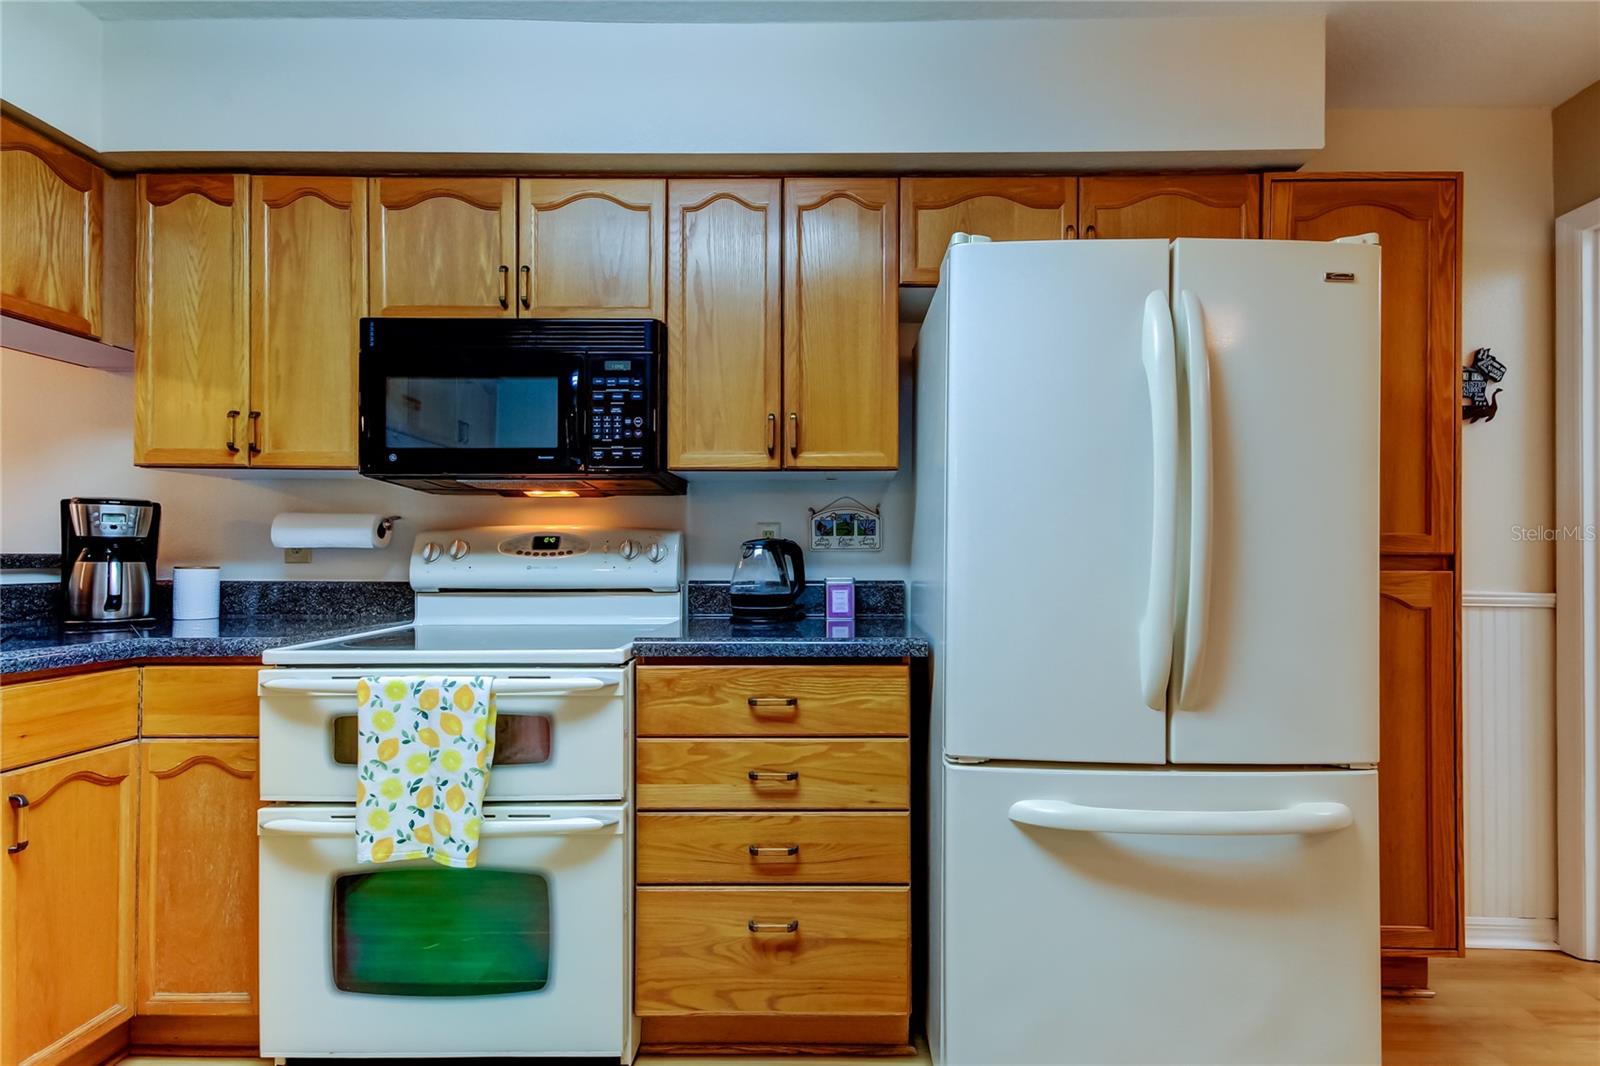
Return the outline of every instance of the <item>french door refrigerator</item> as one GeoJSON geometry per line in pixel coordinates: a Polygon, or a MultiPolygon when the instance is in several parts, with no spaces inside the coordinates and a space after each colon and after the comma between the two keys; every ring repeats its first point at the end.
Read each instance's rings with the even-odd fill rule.
{"type": "Polygon", "coordinates": [[[937,1063],[1370,1063],[1380,1059],[1377,833],[1378,677],[1379,251],[1373,244],[1185,239],[954,244],[919,339],[912,616],[934,643],[931,789],[929,1039],[937,1063]]]}

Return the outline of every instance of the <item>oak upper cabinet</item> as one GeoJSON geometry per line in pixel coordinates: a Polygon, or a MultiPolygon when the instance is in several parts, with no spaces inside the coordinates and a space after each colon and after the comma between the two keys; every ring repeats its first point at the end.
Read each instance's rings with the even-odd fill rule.
{"type": "Polygon", "coordinates": [[[664,318],[666,314],[665,254],[666,180],[656,179],[540,179],[519,180],[521,234],[517,286],[518,313],[524,316],[591,318],[664,318]]]}
{"type": "Polygon", "coordinates": [[[252,739],[161,739],[140,742],[141,783],[138,879],[138,1013],[169,1015],[256,1015],[257,978],[257,742],[252,739]]]}
{"type": "Polygon", "coordinates": [[[0,312],[95,339],[101,336],[104,175],[98,167],[8,117],[0,116],[0,248],[0,312]]]}
{"type": "Polygon", "coordinates": [[[1322,241],[1370,232],[1377,233],[1382,252],[1381,551],[1388,553],[1451,555],[1456,549],[1459,397],[1460,175],[1361,175],[1293,174],[1267,176],[1267,237],[1322,241]]]}
{"type": "Polygon", "coordinates": [[[249,178],[232,174],[145,174],[138,177],[135,375],[135,462],[144,465],[247,466],[246,420],[249,403],[249,347],[247,273],[249,178]]]}
{"type": "Polygon", "coordinates": [[[783,378],[784,408],[780,418],[784,467],[804,469],[891,469],[898,463],[898,237],[897,178],[796,178],[784,180],[783,378]]]}
{"type": "Polygon", "coordinates": [[[260,176],[251,178],[250,445],[252,467],[353,468],[356,464],[357,320],[367,314],[367,178],[260,176]]]}
{"type": "MultiPolygon", "coordinates": [[[[55,760],[0,776],[0,793],[7,797],[0,876],[0,1036],[0,1061],[10,1066],[42,1066],[63,1061],[129,1019],[134,1012],[135,825],[137,781],[134,744],[128,743],[55,760]]],[[[209,845],[209,832],[188,844],[201,852],[209,845]]]]}
{"type": "Polygon", "coordinates": [[[1461,891],[1460,725],[1457,714],[1455,574],[1445,571],[1383,572],[1380,581],[1380,913],[1383,947],[1405,954],[1454,954],[1461,948],[1462,922],[1461,891]]]}
{"type": "Polygon", "coordinates": [[[511,276],[517,261],[517,181],[513,178],[380,177],[369,180],[370,314],[376,316],[510,317],[517,315],[511,276]]]}
{"type": "Polygon", "coordinates": [[[900,180],[900,284],[937,286],[942,260],[951,235],[960,231],[1003,241],[1061,239],[1076,235],[1078,178],[1069,177],[915,177],[900,180]]]}
{"type": "Polygon", "coordinates": [[[1250,238],[1260,237],[1261,177],[1254,174],[1173,174],[1163,175],[1089,176],[1078,180],[1078,222],[1083,238],[1149,238],[1172,239],[1183,237],[1250,238]]]}
{"type": "Polygon", "coordinates": [[[678,469],[774,469],[779,467],[779,413],[782,408],[781,181],[774,179],[672,180],[668,193],[667,279],[669,466],[678,469]]]}

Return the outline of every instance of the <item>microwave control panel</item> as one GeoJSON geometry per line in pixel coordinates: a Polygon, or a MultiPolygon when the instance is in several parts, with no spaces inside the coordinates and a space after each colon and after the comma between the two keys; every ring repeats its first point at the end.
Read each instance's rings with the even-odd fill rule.
{"type": "Polygon", "coordinates": [[[647,399],[652,388],[646,359],[641,357],[590,356],[588,360],[589,411],[588,446],[583,460],[588,467],[606,469],[633,469],[645,466],[653,429],[651,404],[647,399]]]}

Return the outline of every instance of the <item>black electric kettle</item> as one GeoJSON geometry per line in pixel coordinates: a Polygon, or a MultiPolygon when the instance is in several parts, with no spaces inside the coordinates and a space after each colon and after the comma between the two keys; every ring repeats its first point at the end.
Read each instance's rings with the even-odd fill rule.
{"type": "Polygon", "coordinates": [[[792,540],[777,538],[762,538],[744,542],[730,582],[731,609],[735,618],[747,620],[779,620],[802,617],[799,601],[805,587],[804,559],[800,546],[792,540]]]}

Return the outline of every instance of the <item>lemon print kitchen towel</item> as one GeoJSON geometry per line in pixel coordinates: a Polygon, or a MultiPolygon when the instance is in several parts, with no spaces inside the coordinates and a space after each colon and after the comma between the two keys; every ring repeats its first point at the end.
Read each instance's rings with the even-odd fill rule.
{"type": "Polygon", "coordinates": [[[425,858],[449,867],[472,868],[476,864],[482,812],[494,747],[495,713],[491,677],[375,676],[358,680],[358,763],[356,836],[358,862],[379,863],[425,858]]]}

